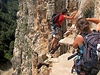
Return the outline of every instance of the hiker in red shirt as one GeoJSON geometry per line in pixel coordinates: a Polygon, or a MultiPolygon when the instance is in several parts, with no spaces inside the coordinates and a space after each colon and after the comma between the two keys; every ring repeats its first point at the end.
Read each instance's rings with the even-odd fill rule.
{"type": "Polygon", "coordinates": [[[53,26],[51,26],[53,38],[51,42],[50,49],[51,50],[53,50],[55,47],[55,42],[57,41],[58,37],[61,37],[59,36],[61,31],[61,26],[64,20],[64,19],[68,19],[69,20],[73,19],[77,12],[77,10],[75,10],[71,16],[69,16],[65,15],[69,12],[68,11],[67,9],[64,9],[60,14],[56,22],[51,25],[53,26]]]}

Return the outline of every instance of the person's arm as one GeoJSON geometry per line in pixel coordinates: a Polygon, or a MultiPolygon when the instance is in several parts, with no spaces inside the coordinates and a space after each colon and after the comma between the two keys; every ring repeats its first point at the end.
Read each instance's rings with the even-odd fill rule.
{"type": "Polygon", "coordinates": [[[96,30],[99,31],[100,31],[100,19],[96,18],[85,18],[89,21],[90,21],[94,23],[96,23],[97,27],[96,25],[96,30]]]}
{"type": "Polygon", "coordinates": [[[96,30],[99,31],[100,31],[100,23],[98,23],[96,27],[96,30]]]}
{"type": "Polygon", "coordinates": [[[74,11],[72,15],[69,16],[65,15],[64,17],[67,19],[73,19],[75,16],[77,12],[77,11],[78,10],[74,11]]]}
{"type": "Polygon", "coordinates": [[[96,18],[86,18],[87,20],[97,24],[100,22],[100,19],[96,18]]]}
{"type": "Polygon", "coordinates": [[[64,33],[64,37],[68,36],[69,35],[72,33],[72,30],[69,30],[64,33]]]}
{"type": "Polygon", "coordinates": [[[75,27],[75,24],[73,24],[70,29],[65,32],[64,35],[66,36],[70,35],[73,31],[75,27]]]}
{"type": "Polygon", "coordinates": [[[81,35],[77,35],[72,45],[74,49],[75,48],[76,49],[77,48],[81,45],[82,45],[84,39],[83,38],[81,35]]]}

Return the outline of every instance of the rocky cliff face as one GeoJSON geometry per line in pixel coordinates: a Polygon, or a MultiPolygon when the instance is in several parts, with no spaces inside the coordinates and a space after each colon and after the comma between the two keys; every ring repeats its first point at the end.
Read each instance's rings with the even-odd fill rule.
{"type": "Polygon", "coordinates": [[[100,18],[100,0],[95,0],[95,13],[94,17],[100,18]]]}
{"type": "MultiPolygon", "coordinates": [[[[48,71],[48,68],[46,66],[41,69],[38,69],[37,65],[40,63],[44,62],[46,58],[45,59],[45,55],[48,51],[48,47],[49,41],[47,41],[51,38],[50,27],[48,20],[50,19],[52,14],[56,12],[59,12],[64,8],[69,6],[69,1],[72,2],[72,0],[41,0],[19,0],[19,11],[17,13],[17,26],[15,36],[16,39],[15,40],[13,55],[12,62],[13,67],[13,71],[12,75],[47,75],[48,71]]],[[[66,48],[62,48],[62,51],[59,52],[61,53],[57,55],[59,55],[68,51],[63,51],[66,48]]],[[[97,4],[100,3],[99,0],[96,0],[96,4],[97,4]]],[[[75,0],[76,4],[75,7],[77,4],[78,0],[75,0]]],[[[100,9],[97,7],[96,7],[96,9],[100,9]]],[[[98,11],[95,12],[99,12],[99,10],[98,11]]],[[[66,28],[65,26],[64,28],[66,28]]]]}
{"type": "Polygon", "coordinates": [[[48,48],[48,39],[50,30],[47,20],[48,19],[50,18],[53,12],[55,12],[55,6],[55,4],[57,8],[56,9],[57,10],[59,11],[61,8],[65,8],[66,6],[66,0],[60,1],[56,1],[56,4],[54,0],[49,0],[51,1],[45,0],[19,0],[19,10],[17,14],[18,20],[17,18],[17,23],[18,23],[15,35],[15,42],[13,54],[14,54],[12,60],[13,68],[14,70],[12,74],[15,75],[20,75],[18,74],[25,75],[36,75],[38,74],[37,69],[37,65],[39,62],[43,62],[45,60],[43,56],[46,52],[47,54],[48,48]]]}

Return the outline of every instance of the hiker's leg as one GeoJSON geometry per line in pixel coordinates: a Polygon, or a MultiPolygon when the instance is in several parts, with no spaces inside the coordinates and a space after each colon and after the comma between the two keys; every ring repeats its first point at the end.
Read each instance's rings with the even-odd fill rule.
{"type": "Polygon", "coordinates": [[[59,33],[61,33],[61,28],[58,27],[54,28],[53,25],[51,29],[52,29],[53,38],[51,42],[50,49],[51,50],[53,51],[50,51],[52,54],[58,49],[60,45],[58,45],[58,39],[60,38],[59,33]]]}
{"type": "Polygon", "coordinates": [[[57,35],[55,26],[54,25],[50,28],[52,29],[52,34],[53,38],[51,42],[50,48],[51,50],[54,46],[57,40],[56,35],[57,35]]]}
{"type": "Polygon", "coordinates": [[[57,41],[57,38],[56,37],[52,37],[54,38],[52,39],[50,48],[53,49],[51,48],[55,48],[55,45],[57,41]]]}

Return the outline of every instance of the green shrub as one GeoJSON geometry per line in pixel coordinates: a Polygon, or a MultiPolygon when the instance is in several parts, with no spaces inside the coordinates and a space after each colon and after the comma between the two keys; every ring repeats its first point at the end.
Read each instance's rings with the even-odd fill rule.
{"type": "Polygon", "coordinates": [[[0,11],[0,59],[3,59],[1,60],[5,59],[9,59],[10,60],[12,58],[14,45],[15,35],[15,30],[17,25],[16,18],[17,20],[16,15],[16,14],[18,10],[18,0],[1,0],[2,3],[0,11]]]}

